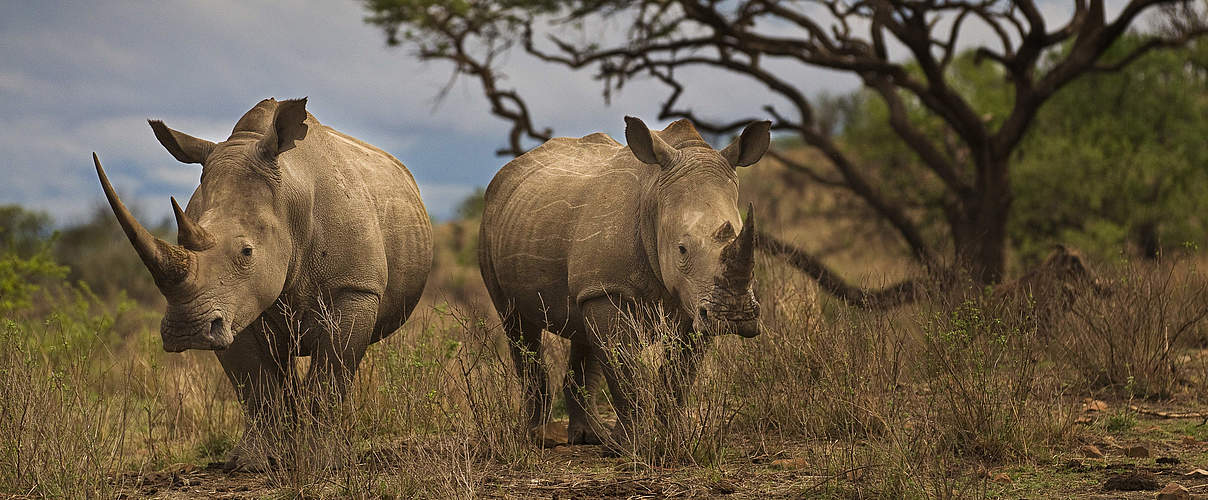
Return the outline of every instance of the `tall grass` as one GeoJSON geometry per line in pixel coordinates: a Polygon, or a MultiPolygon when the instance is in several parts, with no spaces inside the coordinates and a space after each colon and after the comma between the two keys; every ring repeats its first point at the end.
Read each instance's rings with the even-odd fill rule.
{"type": "MultiPolygon", "coordinates": [[[[762,263],[758,272],[764,334],[752,339],[714,337],[685,393],[677,394],[662,367],[676,357],[679,334],[655,314],[633,319],[630,327],[645,333],[640,342],[614,345],[608,350],[634,373],[626,388],[639,404],[617,468],[631,475],[682,468],[717,477],[734,468],[791,457],[792,450],[811,449],[800,465],[819,479],[784,495],[916,498],[982,496],[987,486],[977,471],[998,464],[1044,460],[1079,440],[1073,414],[1082,396],[1110,391],[1122,397],[1205,398],[1203,358],[1208,310],[1208,281],[1186,260],[1156,266],[1127,264],[1112,270],[1108,295],[1082,294],[1069,304],[1036,304],[1042,295],[1017,297],[949,284],[930,290],[915,304],[891,311],[858,311],[818,296],[810,281],[776,264],[762,263]]],[[[48,286],[25,308],[0,320],[0,493],[42,496],[112,496],[134,489],[141,474],[222,461],[241,437],[243,418],[234,393],[211,353],[161,353],[157,329],[158,313],[127,301],[98,298],[79,286],[48,286]]],[[[370,348],[347,399],[323,411],[284,397],[280,403],[291,424],[279,429],[270,453],[279,458],[278,466],[253,477],[264,488],[289,495],[366,498],[391,497],[468,498],[496,492],[501,474],[547,474],[553,451],[532,447],[524,427],[522,396],[503,334],[467,264],[445,259],[454,270],[437,273],[432,290],[404,329],[370,348]]],[[[552,381],[562,381],[567,341],[547,334],[546,364],[552,381]]],[[[607,391],[596,397],[601,415],[611,421],[607,391]]],[[[561,423],[565,413],[555,404],[554,420],[561,423]]]]}
{"type": "Polygon", "coordinates": [[[1174,259],[1157,263],[1127,262],[1112,272],[1110,294],[1094,296],[1074,305],[1072,313],[1063,324],[1068,333],[1056,345],[1060,356],[1090,387],[1107,389],[1128,397],[1151,398],[1168,398],[1189,380],[1189,359],[1184,354],[1189,347],[1202,346],[1206,336],[1205,319],[1208,315],[1208,280],[1196,267],[1194,261],[1174,259]]]}

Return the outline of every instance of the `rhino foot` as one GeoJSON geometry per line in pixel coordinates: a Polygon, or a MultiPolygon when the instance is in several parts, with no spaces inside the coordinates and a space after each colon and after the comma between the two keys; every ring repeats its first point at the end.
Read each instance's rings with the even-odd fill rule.
{"type": "Polygon", "coordinates": [[[245,431],[245,435],[231,452],[225,464],[224,469],[230,471],[264,472],[281,469],[284,463],[280,456],[275,453],[278,449],[270,444],[270,440],[257,433],[245,431]]]}
{"type": "Polygon", "coordinates": [[[567,440],[569,445],[599,445],[603,443],[602,439],[588,424],[580,422],[571,422],[567,431],[568,438],[567,440]]]}
{"type": "Polygon", "coordinates": [[[614,425],[606,440],[603,443],[608,450],[616,456],[626,456],[634,453],[634,444],[632,431],[619,423],[614,425]]]}
{"type": "Polygon", "coordinates": [[[550,422],[545,424],[532,427],[528,430],[529,438],[534,445],[543,448],[553,448],[557,446],[567,444],[568,440],[568,436],[566,428],[555,422],[550,422]]]}
{"type": "Polygon", "coordinates": [[[281,464],[275,457],[261,453],[253,453],[245,451],[241,452],[237,451],[227,460],[223,468],[227,472],[239,471],[254,472],[265,472],[282,468],[281,464]]]}

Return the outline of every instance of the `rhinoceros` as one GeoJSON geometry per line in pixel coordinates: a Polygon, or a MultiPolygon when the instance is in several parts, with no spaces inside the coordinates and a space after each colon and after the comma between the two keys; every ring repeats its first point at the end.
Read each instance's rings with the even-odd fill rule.
{"type": "Polygon", "coordinates": [[[1049,339],[1058,334],[1062,318],[1073,311],[1077,301],[1090,297],[1107,297],[1113,294],[1112,287],[1087,265],[1082,252],[1077,249],[1058,244],[1040,264],[1015,280],[1003,284],[995,289],[994,294],[1000,300],[1011,301],[1028,309],[1038,329],[1037,333],[1043,338],[1049,339]]]}
{"type": "Polygon", "coordinates": [[[294,357],[311,356],[305,387],[322,387],[324,392],[310,395],[315,399],[341,398],[368,346],[397,330],[416,306],[428,278],[432,257],[431,226],[415,180],[401,162],[382,150],[323,125],[305,110],[306,99],[278,101],[266,98],[241,117],[228,139],[217,144],[173,130],[158,121],[149,121],[156,138],[178,161],[202,165],[200,184],[184,209],[171,199],[178,228],[177,245],[151,235],[121,202],[94,153],[93,159],[103,190],[120,224],[168,303],[160,330],[165,351],[214,350],[245,410],[248,426],[228,465],[255,469],[267,466],[270,435],[260,423],[281,414],[272,405],[295,383],[294,357]]]}
{"type": "Polygon", "coordinates": [[[527,422],[531,438],[544,445],[554,444],[541,433],[551,406],[546,372],[541,361],[543,329],[570,339],[569,371],[563,387],[569,413],[568,440],[573,444],[624,444],[634,416],[633,400],[625,387],[630,367],[609,360],[605,334],[631,344],[637,337],[629,326],[644,311],[661,311],[677,333],[661,371],[679,400],[695,373],[698,361],[712,334],[731,332],[750,338],[758,334],[759,305],[752,290],[755,226],[752,211],[740,218],[736,168],[755,164],[768,149],[770,122],[762,121],[748,125],[737,140],[721,151],[712,149],[688,120],[675,121],[662,131],[651,132],[639,118],[626,117],[626,147],[601,132],[578,138],[555,138],[510,162],[497,173],[486,190],[479,246],[480,271],[510,343],[516,371],[525,385],[527,422]],[[591,399],[603,373],[619,420],[610,432],[599,423],[591,399]]]}

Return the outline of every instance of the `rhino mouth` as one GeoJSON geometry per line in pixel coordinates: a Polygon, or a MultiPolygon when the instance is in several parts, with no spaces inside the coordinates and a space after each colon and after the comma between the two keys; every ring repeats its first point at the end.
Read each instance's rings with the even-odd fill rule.
{"type": "Polygon", "coordinates": [[[229,322],[224,319],[220,312],[215,311],[199,321],[193,321],[183,324],[170,320],[166,316],[161,325],[161,335],[163,342],[163,347],[166,352],[182,352],[189,349],[200,350],[224,350],[230,346],[233,341],[233,336],[229,322]]]}
{"type": "Polygon", "coordinates": [[[758,336],[761,332],[758,320],[759,314],[759,304],[749,291],[741,301],[731,301],[723,302],[711,300],[707,300],[698,306],[696,317],[696,330],[718,335],[733,333],[746,338],[758,336]],[[739,302],[735,305],[727,307],[727,302],[739,302]]]}
{"type": "Polygon", "coordinates": [[[698,319],[696,325],[696,330],[717,335],[729,334],[733,333],[745,338],[751,338],[757,336],[762,332],[756,316],[745,315],[738,319],[719,319],[718,315],[710,315],[709,310],[703,307],[698,310],[698,319]]]}

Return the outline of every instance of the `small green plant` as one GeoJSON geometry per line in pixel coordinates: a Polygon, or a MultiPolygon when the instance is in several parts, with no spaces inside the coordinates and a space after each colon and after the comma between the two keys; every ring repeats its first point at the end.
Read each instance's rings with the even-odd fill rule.
{"type": "Polygon", "coordinates": [[[1125,410],[1119,410],[1107,416],[1103,421],[1103,427],[1107,432],[1116,433],[1127,431],[1133,429],[1138,423],[1138,419],[1135,413],[1125,410]]]}

